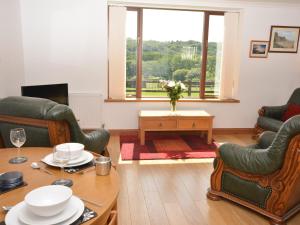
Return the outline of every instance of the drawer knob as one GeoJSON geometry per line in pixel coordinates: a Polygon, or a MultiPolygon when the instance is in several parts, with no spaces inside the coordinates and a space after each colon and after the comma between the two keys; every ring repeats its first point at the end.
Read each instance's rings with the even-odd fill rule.
{"type": "Polygon", "coordinates": [[[194,129],[196,125],[195,122],[193,122],[192,126],[194,129]]]}
{"type": "Polygon", "coordinates": [[[159,127],[162,127],[164,125],[161,123],[159,123],[159,127]]]}

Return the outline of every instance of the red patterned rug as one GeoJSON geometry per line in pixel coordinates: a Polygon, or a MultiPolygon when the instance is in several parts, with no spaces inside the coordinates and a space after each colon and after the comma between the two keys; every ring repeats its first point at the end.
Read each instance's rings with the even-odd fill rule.
{"type": "Polygon", "coordinates": [[[137,134],[125,135],[120,135],[120,142],[121,154],[122,160],[135,160],[170,159],[177,159],[200,158],[215,158],[215,151],[218,145],[215,141],[211,144],[206,144],[206,137],[201,137],[200,135],[190,134],[184,134],[164,132],[146,132],[145,144],[144,146],[140,145],[138,136],[137,134]]]}

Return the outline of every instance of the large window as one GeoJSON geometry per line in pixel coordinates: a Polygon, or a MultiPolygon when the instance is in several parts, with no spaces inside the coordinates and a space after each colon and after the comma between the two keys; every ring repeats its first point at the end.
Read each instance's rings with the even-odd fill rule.
{"type": "Polygon", "coordinates": [[[220,69],[222,52],[224,29],[224,13],[220,12],[187,11],[177,10],[147,9],[137,8],[128,8],[126,19],[126,38],[127,42],[126,51],[126,93],[127,97],[166,97],[165,93],[161,88],[159,80],[163,79],[168,80],[175,80],[184,82],[188,88],[187,92],[184,95],[185,98],[214,98],[219,96],[220,90],[220,69]]]}

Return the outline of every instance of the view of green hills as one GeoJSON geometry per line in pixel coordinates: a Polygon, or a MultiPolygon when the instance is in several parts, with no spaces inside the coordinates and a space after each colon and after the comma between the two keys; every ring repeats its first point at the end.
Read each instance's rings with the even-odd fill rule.
{"type": "MultiPolygon", "coordinates": [[[[142,96],[146,97],[149,96],[165,96],[165,94],[161,88],[159,82],[160,79],[183,81],[189,89],[185,94],[185,96],[194,97],[199,97],[199,84],[201,75],[202,53],[202,46],[201,42],[193,41],[173,41],[167,42],[148,40],[150,41],[143,41],[142,71],[143,77],[142,96]]],[[[207,96],[213,96],[218,95],[217,91],[219,83],[219,79],[216,75],[216,65],[219,57],[216,54],[220,54],[218,48],[218,43],[214,42],[210,42],[208,45],[207,68],[206,75],[206,86],[205,91],[207,96]]],[[[127,48],[126,55],[127,59],[126,64],[126,92],[128,96],[135,95],[136,80],[137,46],[137,41],[133,39],[127,39],[127,48]]]]}

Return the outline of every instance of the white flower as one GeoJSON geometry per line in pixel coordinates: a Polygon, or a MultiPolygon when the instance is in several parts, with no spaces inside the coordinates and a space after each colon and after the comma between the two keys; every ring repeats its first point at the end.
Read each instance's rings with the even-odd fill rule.
{"type": "Polygon", "coordinates": [[[180,83],[181,89],[185,90],[186,88],[187,87],[183,84],[185,83],[180,83]]]}
{"type": "Polygon", "coordinates": [[[169,81],[168,85],[166,86],[170,87],[174,87],[175,86],[175,82],[173,81],[169,81]]]}

